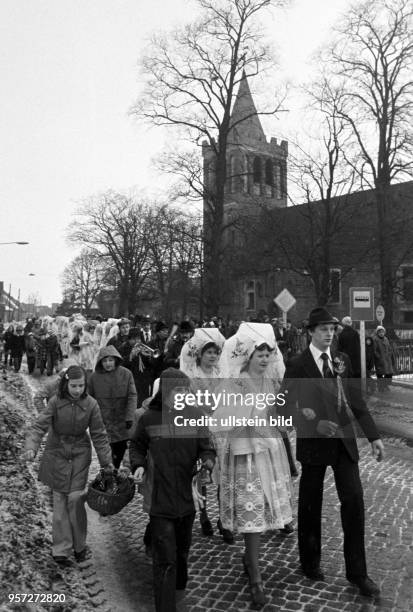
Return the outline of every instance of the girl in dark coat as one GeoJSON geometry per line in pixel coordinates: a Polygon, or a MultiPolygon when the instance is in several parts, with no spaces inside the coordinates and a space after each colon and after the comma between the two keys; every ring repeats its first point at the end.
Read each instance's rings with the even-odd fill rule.
{"type": "Polygon", "coordinates": [[[56,562],[63,565],[70,565],[69,556],[73,549],[76,560],[80,562],[86,559],[87,518],[84,504],[85,500],[85,491],[91,459],[91,438],[100,463],[107,473],[113,472],[110,446],[97,402],[87,394],[85,372],[80,366],[70,366],[60,381],[58,396],[53,396],[26,436],[26,448],[23,458],[33,462],[45,433],[49,430],[45,449],[40,463],[39,480],[53,489],[53,541],[52,554],[56,562]]]}
{"type": "Polygon", "coordinates": [[[113,345],[109,345],[99,350],[95,371],[90,376],[88,387],[90,395],[96,399],[99,405],[104,423],[107,430],[112,451],[113,462],[117,469],[120,465],[126,450],[129,437],[129,430],[132,426],[137,404],[137,395],[132,373],[126,368],[121,365],[123,359],[113,345]]]}

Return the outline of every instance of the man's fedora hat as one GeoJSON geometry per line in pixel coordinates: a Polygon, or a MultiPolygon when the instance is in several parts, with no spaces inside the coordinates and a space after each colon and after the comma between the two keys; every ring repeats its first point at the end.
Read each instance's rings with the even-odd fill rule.
{"type": "Polygon", "coordinates": [[[310,312],[308,322],[306,326],[307,328],[311,328],[321,324],[337,324],[337,319],[330,314],[325,308],[319,307],[314,309],[310,312]]]}

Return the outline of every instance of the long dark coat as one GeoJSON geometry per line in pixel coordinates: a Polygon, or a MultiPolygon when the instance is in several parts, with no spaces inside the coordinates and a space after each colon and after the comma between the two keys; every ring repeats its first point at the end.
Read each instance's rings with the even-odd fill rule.
{"type": "Polygon", "coordinates": [[[385,375],[389,375],[394,373],[394,356],[392,348],[390,343],[387,337],[380,338],[379,336],[374,336],[374,357],[376,373],[380,376],[385,375]]]}
{"type": "Polygon", "coordinates": [[[361,377],[361,362],[360,341],[360,337],[357,331],[350,326],[346,325],[338,336],[338,350],[347,354],[350,360],[354,377],[361,377]]]}

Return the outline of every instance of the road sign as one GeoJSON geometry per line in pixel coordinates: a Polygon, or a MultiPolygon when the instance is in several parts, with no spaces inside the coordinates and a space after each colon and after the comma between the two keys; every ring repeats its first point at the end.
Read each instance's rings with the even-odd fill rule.
{"type": "Polygon", "coordinates": [[[379,322],[381,325],[385,316],[385,310],[383,306],[382,305],[378,305],[376,308],[376,318],[379,322]]]}
{"type": "Polygon", "coordinates": [[[355,321],[374,321],[374,288],[370,287],[352,287],[350,290],[350,317],[355,321]]]}
{"type": "Polygon", "coordinates": [[[274,299],[274,303],[284,312],[288,312],[295,304],[296,300],[293,296],[287,289],[283,289],[274,299]]]}

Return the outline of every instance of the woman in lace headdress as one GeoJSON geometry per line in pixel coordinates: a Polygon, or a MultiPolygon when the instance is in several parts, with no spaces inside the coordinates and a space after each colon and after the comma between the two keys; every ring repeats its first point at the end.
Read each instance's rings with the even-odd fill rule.
{"type": "MultiPolygon", "coordinates": [[[[195,392],[199,390],[213,392],[220,383],[220,379],[221,373],[219,359],[225,341],[224,337],[217,328],[198,328],[194,330],[194,335],[183,345],[180,356],[180,370],[184,372],[191,380],[191,389],[195,392]]],[[[204,484],[199,491],[205,499],[205,504],[200,513],[200,521],[203,534],[207,536],[213,536],[213,529],[207,513],[207,488],[204,484]]],[[[233,534],[228,530],[223,528],[220,518],[217,524],[218,529],[226,543],[233,543],[233,534]]],[[[218,469],[216,463],[213,474],[213,479],[218,485],[218,469]]],[[[218,489],[218,500],[219,498],[219,487],[218,489]]]]}
{"type": "Polygon", "coordinates": [[[285,369],[283,360],[275,340],[273,328],[270,324],[254,323],[242,323],[237,333],[226,341],[221,356],[221,365],[225,379],[226,390],[237,394],[230,405],[222,404],[215,411],[219,432],[217,450],[220,472],[220,516],[224,528],[243,534],[245,543],[244,568],[249,577],[252,601],[256,609],[263,607],[267,600],[263,591],[259,565],[260,534],[268,530],[281,529],[292,520],[290,470],[283,442],[278,429],[269,425],[268,412],[273,408],[285,369]],[[234,426],[229,417],[259,418],[260,422],[253,426],[234,426]],[[254,398],[254,402],[245,401],[247,397],[254,398]]]}
{"type": "Polygon", "coordinates": [[[95,364],[95,349],[92,336],[87,329],[87,322],[80,319],[75,319],[71,325],[71,330],[72,334],[70,342],[70,347],[69,358],[73,360],[78,365],[84,368],[88,374],[92,372],[95,364]]]}

